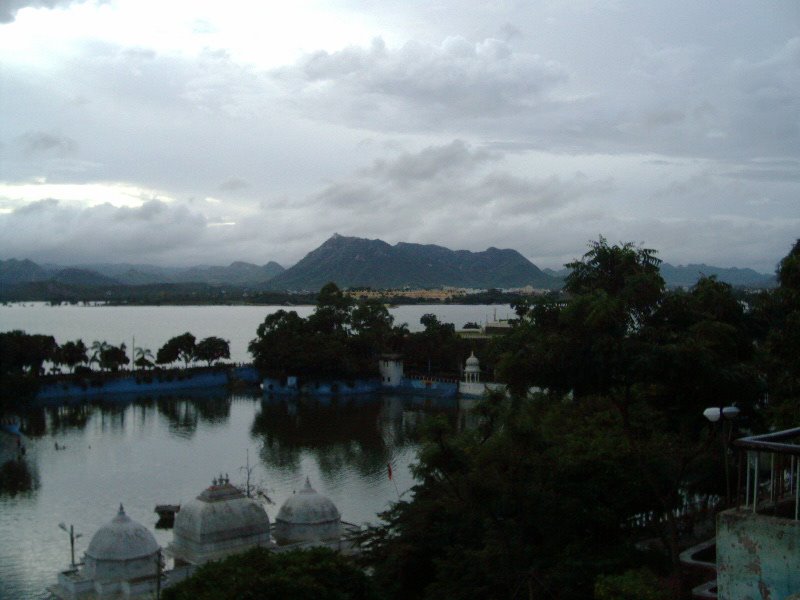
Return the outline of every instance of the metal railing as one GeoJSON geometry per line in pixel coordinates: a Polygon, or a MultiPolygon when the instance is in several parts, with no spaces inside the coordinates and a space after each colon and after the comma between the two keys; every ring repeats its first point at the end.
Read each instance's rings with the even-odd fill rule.
{"type": "Polygon", "coordinates": [[[733,445],[739,450],[741,458],[740,463],[738,502],[740,508],[751,509],[753,513],[767,513],[771,510],[774,515],[800,520],[800,427],[761,435],[744,437],[734,441],[733,445]]]}

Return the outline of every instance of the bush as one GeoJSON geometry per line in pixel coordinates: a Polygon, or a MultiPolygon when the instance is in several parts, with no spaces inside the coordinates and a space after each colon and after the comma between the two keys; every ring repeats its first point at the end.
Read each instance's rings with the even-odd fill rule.
{"type": "Polygon", "coordinates": [[[632,569],[616,575],[602,575],[596,579],[594,594],[595,600],[669,600],[670,594],[664,589],[661,581],[650,569],[632,569]]]}

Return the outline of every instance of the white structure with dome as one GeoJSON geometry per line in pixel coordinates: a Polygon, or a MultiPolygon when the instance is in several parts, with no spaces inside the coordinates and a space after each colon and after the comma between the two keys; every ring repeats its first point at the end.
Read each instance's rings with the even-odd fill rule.
{"type": "Polygon", "coordinates": [[[463,398],[480,398],[488,391],[506,392],[506,385],[499,383],[485,383],[480,381],[481,375],[481,371],[479,359],[472,352],[465,364],[463,380],[459,382],[458,389],[459,396],[463,398]]]}
{"type": "Polygon", "coordinates": [[[144,526],[128,516],[121,504],[118,513],[110,522],[98,529],[92,538],[84,556],[84,562],[81,568],[72,568],[59,574],[57,585],[51,587],[49,591],[58,598],[66,600],[128,598],[151,594],[157,589],[158,575],[161,558],[161,549],[151,532],[144,526]]]}
{"type": "Polygon", "coordinates": [[[316,545],[331,542],[339,542],[342,535],[342,527],[341,516],[338,509],[330,499],[313,489],[308,478],[306,478],[305,485],[301,491],[290,496],[281,507],[275,519],[274,536],[277,543],[281,546],[296,544],[316,545]]]}
{"type": "Polygon", "coordinates": [[[175,518],[172,543],[167,548],[168,553],[175,559],[176,563],[200,564],[259,546],[271,547],[269,517],[262,506],[256,499],[248,497],[225,477],[220,476],[196,498],[182,506],[175,518]]]}

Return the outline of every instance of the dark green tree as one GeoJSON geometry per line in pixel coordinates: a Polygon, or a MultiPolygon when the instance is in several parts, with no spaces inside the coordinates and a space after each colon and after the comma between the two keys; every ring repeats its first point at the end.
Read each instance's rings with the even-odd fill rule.
{"type": "Polygon", "coordinates": [[[58,363],[65,365],[73,371],[77,365],[88,363],[88,350],[83,341],[79,340],[67,342],[59,347],[58,354],[58,363]]]}
{"type": "Polygon", "coordinates": [[[209,367],[217,360],[230,358],[230,346],[228,341],[218,337],[211,336],[200,341],[195,347],[195,353],[194,358],[198,360],[207,362],[209,367]]]}
{"type": "Polygon", "coordinates": [[[781,261],[777,270],[778,288],[756,299],[755,313],[759,328],[758,365],[766,380],[768,394],[767,417],[772,425],[782,428],[797,426],[797,412],[800,405],[800,238],[781,261]]]}
{"type": "Polygon", "coordinates": [[[155,361],[159,364],[168,364],[181,359],[187,368],[194,356],[195,350],[195,336],[188,332],[170,339],[158,350],[155,361]]]}
{"type": "Polygon", "coordinates": [[[107,345],[100,353],[99,358],[99,362],[101,369],[116,372],[123,366],[129,364],[130,360],[127,355],[126,346],[123,342],[120,346],[107,345]]]}
{"type": "Polygon", "coordinates": [[[364,534],[365,564],[374,570],[376,582],[390,599],[450,598],[465,599],[530,597],[576,599],[591,597],[594,581],[599,574],[620,570],[631,564],[637,555],[622,526],[630,516],[654,507],[636,474],[629,467],[631,455],[622,438],[608,435],[587,440],[582,435],[597,428],[601,416],[610,428],[620,429],[619,419],[606,403],[556,404],[543,397],[523,403],[511,402],[499,395],[486,399],[477,407],[482,421],[477,428],[457,434],[443,421],[432,421],[414,473],[418,483],[412,490],[412,497],[401,500],[381,516],[383,523],[364,534]]]}
{"type": "Polygon", "coordinates": [[[237,554],[220,561],[208,563],[199,568],[190,578],[164,591],[163,600],[371,600],[378,598],[365,574],[340,554],[326,548],[320,548],[277,553],[261,548],[256,548],[245,553],[237,554]]]}

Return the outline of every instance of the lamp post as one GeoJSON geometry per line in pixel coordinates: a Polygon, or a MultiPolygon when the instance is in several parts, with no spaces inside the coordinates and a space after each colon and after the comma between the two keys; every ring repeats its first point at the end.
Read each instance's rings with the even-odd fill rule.
{"type": "MultiPolygon", "coordinates": [[[[740,413],[740,409],[735,406],[728,406],[724,407],[714,407],[706,408],[702,413],[710,423],[715,423],[722,421],[720,428],[720,436],[722,448],[725,475],[726,493],[726,507],[730,507],[731,501],[730,478],[728,459],[727,444],[725,432],[725,422],[735,420],[740,413]]],[[[729,429],[728,438],[730,435],[731,429],[729,429]]]]}
{"type": "Polygon", "coordinates": [[[82,537],[82,534],[74,532],[74,526],[71,524],[68,529],[64,522],[58,524],[59,528],[68,533],[70,537],[71,557],[71,564],[72,568],[76,568],[75,557],[75,552],[74,545],[76,539],[82,537]]]}

